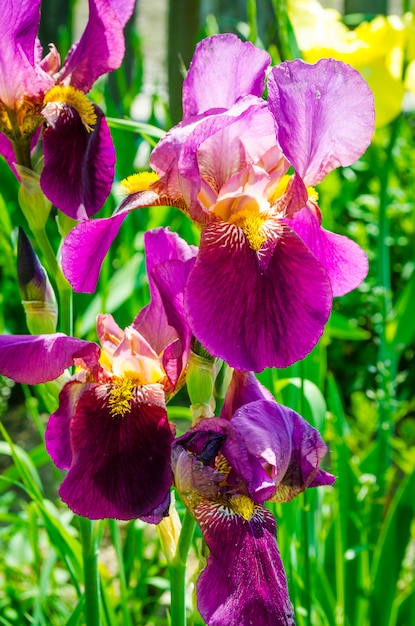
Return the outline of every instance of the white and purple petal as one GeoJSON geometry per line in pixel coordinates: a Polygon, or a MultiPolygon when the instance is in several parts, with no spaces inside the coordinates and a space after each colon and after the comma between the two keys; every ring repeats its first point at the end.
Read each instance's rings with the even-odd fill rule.
{"type": "Polygon", "coordinates": [[[350,165],[362,155],[369,145],[372,137],[375,117],[373,95],[367,84],[356,70],[350,66],[333,59],[322,59],[312,66],[298,59],[285,62],[273,68],[268,80],[268,105],[276,120],[278,140],[287,159],[308,185],[316,185],[332,170],[339,166],[350,165]]]}
{"type": "Polygon", "coordinates": [[[276,529],[274,517],[265,507],[256,505],[251,519],[245,519],[225,504],[203,501],[195,508],[195,516],[210,551],[206,565],[197,582],[198,609],[203,618],[209,626],[248,626],[254,624],[258,626],[295,626],[295,621],[292,607],[289,597],[286,577],[276,541],[276,529]]]}
{"type": "Polygon", "coordinates": [[[73,364],[78,358],[92,370],[97,366],[100,355],[100,347],[95,343],[67,336],[61,333],[42,335],[0,335],[0,373],[18,382],[25,384],[37,384],[54,380],[62,374],[64,370],[73,364]]]}
{"type": "Polygon", "coordinates": [[[134,388],[129,412],[124,415],[112,415],[108,403],[111,385],[96,385],[83,392],[76,405],[70,424],[71,443],[73,458],[69,471],[60,488],[60,496],[75,513],[91,519],[114,518],[119,519],[150,518],[157,523],[163,516],[162,505],[167,504],[171,482],[170,453],[173,437],[167,418],[162,388],[155,385],[134,388]]]}
{"type": "Polygon", "coordinates": [[[68,105],[64,105],[61,111],[53,120],[53,124],[46,129],[43,136],[43,142],[45,162],[40,181],[42,189],[54,205],[67,215],[75,219],[84,219],[94,214],[101,209],[111,190],[114,177],[115,153],[109,129],[102,111],[94,105],[97,121],[92,131],[88,131],[78,113],[68,105]]]}
{"type": "Polygon", "coordinates": [[[324,268],[292,230],[284,226],[278,236],[268,239],[259,252],[251,249],[243,232],[239,227],[222,222],[206,227],[202,232],[199,254],[194,268],[190,274],[185,293],[185,305],[190,325],[195,336],[210,353],[225,360],[233,367],[244,370],[260,371],[266,367],[285,367],[302,358],[314,347],[321,335],[330,313],[332,298],[330,283],[324,268]]]}

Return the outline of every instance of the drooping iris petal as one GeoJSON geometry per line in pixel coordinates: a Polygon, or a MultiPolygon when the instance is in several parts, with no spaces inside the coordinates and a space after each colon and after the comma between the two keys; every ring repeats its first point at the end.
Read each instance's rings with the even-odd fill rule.
{"type": "Polygon", "coordinates": [[[210,551],[206,565],[197,582],[198,608],[206,623],[212,626],[295,626],[294,615],[289,597],[286,578],[275,536],[276,530],[274,516],[264,507],[256,505],[251,519],[245,519],[224,504],[203,501],[195,508],[195,516],[210,551]]]}
{"type": "Polygon", "coordinates": [[[0,101],[10,108],[14,108],[18,100],[28,95],[34,97],[38,96],[53,85],[52,78],[42,71],[40,67],[35,67],[35,47],[36,35],[40,19],[40,0],[22,0],[18,2],[14,0],[4,0],[1,5],[2,13],[4,17],[2,24],[2,42],[0,50],[0,101]]]}
{"type": "Polygon", "coordinates": [[[75,359],[80,359],[92,369],[97,365],[101,350],[97,344],[65,335],[60,333],[35,336],[29,335],[0,335],[0,373],[18,382],[25,384],[36,384],[54,380],[60,376],[66,368],[72,365],[75,359]]]}
{"type": "Polygon", "coordinates": [[[368,260],[366,254],[355,242],[344,236],[327,231],[321,227],[317,218],[309,208],[305,207],[294,215],[292,219],[285,220],[310,249],[325,268],[330,279],[333,292],[333,296],[340,296],[356,288],[366,277],[368,270],[368,260]]]}
{"type": "Polygon", "coordinates": [[[296,235],[289,229],[281,231],[281,235],[274,239],[269,238],[258,253],[251,249],[241,229],[225,223],[218,223],[205,228],[202,234],[199,256],[188,280],[185,296],[185,305],[194,335],[210,353],[224,359],[233,367],[244,370],[260,371],[266,367],[284,367],[305,356],[315,345],[322,333],[330,312],[332,298],[330,284],[325,270],[296,235]]]}
{"type": "Polygon", "coordinates": [[[233,34],[224,34],[206,38],[197,45],[193,59],[183,85],[183,115],[184,119],[207,111],[214,108],[229,108],[241,97],[250,94],[260,97],[264,88],[265,72],[270,63],[270,56],[266,52],[255,47],[249,42],[243,42],[233,34]]]}
{"type": "Polygon", "coordinates": [[[87,25],[79,41],[74,44],[69,52],[62,68],[56,78],[58,82],[71,85],[85,93],[89,91],[96,80],[102,75],[117,68],[121,65],[125,50],[123,28],[133,11],[135,0],[89,0],[89,17],[87,25]]]}
{"type": "Polygon", "coordinates": [[[114,176],[115,152],[107,123],[101,110],[94,105],[98,120],[91,132],[87,130],[81,118],[73,108],[68,105],[55,117],[54,125],[47,128],[43,136],[43,142],[45,163],[40,181],[43,191],[56,207],[74,219],[83,219],[96,213],[103,205],[110,192],[114,176]]]}
{"type": "Polygon", "coordinates": [[[65,276],[71,284],[75,291],[91,293],[95,290],[101,266],[111,244],[114,240],[127,213],[107,218],[81,221],[67,236],[62,247],[62,265],[65,276]],[[82,254],[78,253],[82,249],[82,254]]]}
{"type": "Polygon", "coordinates": [[[78,381],[74,380],[65,384],[59,395],[59,404],[58,408],[49,418],[45,434],[46,449],[54,464],[61,469],[69,469],[71,465],[73,456],[72,454],[70,434],[70,422],[77,402],[80,396],[88,386],[78,381]]]}
{"type": "Polygon", "coordinates": [[[349,165],[359,158],[369,145],[373,133],[374,115],[373,96],[369,88],[358,72],[351,67],[333,59],[323,59],[314,65],[309,65],[298,59],[293,61],[288,61],[272,68],[268,81],[269,107],[276,120],[278,128],[278,140],[286,157],[308,185],[315,185],[336,167],[349,165]]]}
{"type": "MultiPolygon", "coordinates": [[[[97,385],[85,391],[77,402],[71,423],[71,442],[73,458],[69,471],[60,488],[60,496],[75,513],[92,519],[115,518],[124,520],[153,515],[155,510],[166,501],[171,483],[170,450],[173,437],[167,419],[163,391],[157,386],[138,387],[134,389],[129,412],[124,415],[112,415],[108,403],[111,385],[97,385]]],[[[160,512],[158,522],[163,517],[160,512]]]]}

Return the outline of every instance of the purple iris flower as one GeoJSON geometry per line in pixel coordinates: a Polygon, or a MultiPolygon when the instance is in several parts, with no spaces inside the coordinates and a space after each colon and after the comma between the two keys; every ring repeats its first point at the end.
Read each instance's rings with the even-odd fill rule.
{"type": "Polygon", "coordinates": [[[265,500],[286,502],[308,487],[333,484],[334,477],[320,468],[320,463],[327,450],[318,432],[292,410],[277,404],[270,394],[259,385],[251,373],[235,371],[220,418],[204,419],[173,444],[172,462],[175,484],[186,506],[198,523],[210,551],[206,565],[197,582],[198,609],[208,626],[289,626],[294,625],[294,616],[288,593],[287,583],[276,540],[276,527],[274,517],[264,505],[265,500]]]}
{"type": "Polygon", "coordinates": [[[201,229],[200,250],[185,291],[185,306],[193,334],[209,352],[239,369],[259,371],[268,366],[284,367],[305,356],[320,338],[331,310],[332,296],[343,294],[357,286],[367,274],[367,258],[359,246],[345,237],[323,230],[314,187],[331,169],[353,163],[370,144],[374,122],[373,95],[357,71],[339,61],[325,59],[311,66],[298,59],[273,67],[268,78],[268,102],[262,98],[270,55],[231,34],[209,37],[199,43],[183,86],[183,120],[164,137],[152,153],[150,164],[160,179],[130,194],[110,219],[81,222],[69,235],[63,248],[63,268],[76,290],[92,291],[104,256],[127,213],[138,207],[170,204],[181,208],[201,229]],[[73,252],[78,246],[88,251],[81,263],[73,252]]]}
{"type": "Polygon", "coordinates": [[[97,332],[101,345],[57,333],[46,335],[0,336],[0,373],[22,383],[33,384],[54,380],[73,364],[78,368],[64,385],[59,396],[59,407],[49,420],[46,432],[46,447],[53,461],[59,468],[69,470],[58,491],[61,497],[75,513],[93,519],[112,518],[125,519],[140,518],[153,523],[159,522],[168,510],[171,479],[170,454],[174,431],[167,418],[166,398],[177,390],[183,382],[191,336],[183,315],[183,287],[194,258],[194,249],[185,246],[174,233],[161,229],[146,233],[147,266],[152,297],[149,305],[139,313],[131,326],[122,331],[110,315],[98,315],[97,332]],[[163,301],[169,301],[169,306],[164,308],[163,301]]]}
{"type": "Polygon", "coordinates": [[[61,68],[59,54],[54,45],[50,45],[50,52],[42,59],[42,50],[36,34],[39,25],[41,0],[4,0],[2,7],[5,18],[1,26],[2,42],[0,54],[0,151],[16,174],[15,163],[31,168],[31,151],[40,137],[43,145],[44,165],[40,181],[43,192],[58,208],[71,217],[79,219],[92,215],[101,208],[110,192],[114,176],[115,154],[109,130],[102,111],[84,96],[100,76],[120,66],[124,53],[123,29],[134,8],[134,0],[89,0],[89,19],[81,38],[73,44],[61,68]]]}

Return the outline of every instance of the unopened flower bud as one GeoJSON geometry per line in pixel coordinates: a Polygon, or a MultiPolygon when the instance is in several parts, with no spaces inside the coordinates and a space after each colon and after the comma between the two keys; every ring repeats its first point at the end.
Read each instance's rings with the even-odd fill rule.
{"type": "Polygon", "coordinates": [[[31,334],[41,334],[54,333],[56,330],[58,316],[56,298],[48,277],[24,231],[20,227],[19,231],[17,263],[17,277],[28,328],[31,334]]]}
{"type": "Polygon", "coordinates": [[[187,388],[190,400],[192,405],[196,405],[203,404],[210,405],[212,400],[214,385],[217,374],[217,366],[216,359],[210,356],[201,356],[192,351],[189,356],[188,367],[186,377],[187,388]]]}
{"type": "Polygon", "coordinates": [[[25,216],[32,231],[43,228],[48,218],[51,208],[51,203],[44,194],[40,186],[40,175],[32,170],[21,165],[15,165],[21,180],[18,195],[19,204],[25,216]]]}
{"type": "Polygon", "coordinates": [[[171,493],[171,502],[169,510],[169,515],[161,520],[161,522],[157,525],[157,529],[162,550],[166,557],[168,564],[170,564],[175,557],[181,529],[181,522],[175,506],[174,493],[171,493]]]}

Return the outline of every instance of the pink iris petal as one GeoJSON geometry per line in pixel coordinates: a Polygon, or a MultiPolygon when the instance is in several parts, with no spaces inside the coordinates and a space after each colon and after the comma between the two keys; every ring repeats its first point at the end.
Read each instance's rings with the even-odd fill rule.
{"type": "Polygon", "coordinates": [[[374,111],[373,96],[368,86],[357,71],[351,67],[333,59],[322,59],[314,65],[309,65],[300,60],[285,62],[273,68],[268,81],[269,107],[277,122],[278,128],[278,139],[286,157],[308,185],[316,185],[335,167],[350,165],[362,155],[370,143],[373,132],[375,115],[374,111]]]}
{"type": "Polygon", "coordinates": [[[250,42],[243,42],[233,34],[224,34],[204,39],[197,45],[195,53],[183,85],[183,115],[184,119],[207,111],[214,108],[229,108],[241,97],[250,94],[261,97],[264,88],[265,72],[270,63],[270,56],[264,51],[254,47],[250,42]]]}
{"type": "Polygon", "coordinates": [[[95,290],[101,266],[111,244],[117,235],[120,227],[128,213],[124,213],[108,218],[81,221],[67,236],[62,247],[62,265],[65,276],[71,284],[75,291],[91,293],[95,290]]]}
{"type": "MultiPolygon", "coordinates": [[[[158,384],[135,388],[130,410],[126,415],[111,415],[108,402],[111,385],[91,385],[79,398],[71,422],[71,442],[73,457],[70,469],[60,488],[60,496],[75,513],[91,519],[114,518],[123,520],[153,516],[162,503],[166,503],[171,482],[170,449],[173,438],[168,422],[164,401],[164,394],[158,384]]],[[[60,436],[52,429],[58,429],[56,421],[50,425],[49,437],[60,436]]],[[[163,513],[159,511],[157,522],[161,520],[163,513]]]]}
{"type": "Polygon", "coordinates": [[[233,367],[244,370],[260,371],[266,367],[285,367],[304,356],[314,347],[322,333],[330,313],[332,297],[329,280],[323,267],[293,231],[285,227],[276,239],[269,239],[258,253],[251,249],[241,229],[225,223],[217,223],[203,229],[198,258],[189,278],[185,294],[185,304],[190,325],[195,336],[210,353],[224,359],[233,367]]]}
{"type": "Polygon", "coordinates": [[[61,70],[56,77],[57,83],[69,84],[85,93],[89,91],[96,80],[102,75],[120,66],[124,55],[125,46],[124,42],[123,27],[133,12],[135,0],[89,0],[89,19],[84,32],[79,41],[72,46],[61,70]]]}
{"type": "Polygon", "coordinates": [[[35,67],[35,55],[36,35],[40,19],[40,0],[3,0],[1,5],[2,13],[4,17],[2,24],[2,41],[0,51],[0,102],[13,109],[19,99],[25,96],[36,97],[53,86],[53,80],[39,67],[35,67]]]}
{"type": "Polygon", "coordinates": [[[288,593],[287,581],[275,537],[276,532],[275,521],[272,514],[264,507],[256,505],[251,519],[246,520],[223,504],[202,501],[195,509],[195,516],[210,551],[205,568],[198,579],[197,586],[198,608],[204,620],[211,626],[248,626],[252,624],[259,626],[295,626],[294,616],[288,593]]]}
{"type": "Polygon", "coordinates": [[[294,215],[292,219],[285,220],[310,249],[327,271],[331,284],[334,296],[340,296],[356,288],[366,277],[368,270],[368,260],[366,254],[355,242],[344,236],[327,231],[321,227],[318,219],[310,208],[306,207],[294,215]]]}
{"type": "Polygon", "coordinates": [[[35,336],[29,335],[18,335],[14,336],[6,335],[0,336],[0,373],[18,382],[25,384],[36,384],[54,380],[60,376],[66,368],[72,365],[76,359],[80,359],[92,369],[97,365],[101,350],[97,344],[87,341],[67,336],[61,333],[52,334],[35,336]]]}
{"type": "MultiPolygon", "coordinates": [[[[273,119],[267,107],[252,107],[241,117],[237,119],[231,124],[209,136],[200,146],[197,151],[197,160],[201,176],[213,184],[217,191],[235,174],[239,172],[249,165],[258,162],[275,144],[275,131],[273,119]]],[[[281,151],[279,160],[283,161],[283,156],[281,151]]]]}
{"type": "Polygon", "coordinates": [[[40,181],[43,191],[56,207],[74,219],[83,219],[94,214],[102,207],[110,192],[114,176],[115,153],[109,129],[102,111],[94,105],[98,120],[92,131],[88,132],[79,115],[68,107],[67,112],[63,111],[54,118],[52,125],[45,130],[43,137],[45,164],[40,181]]]}

